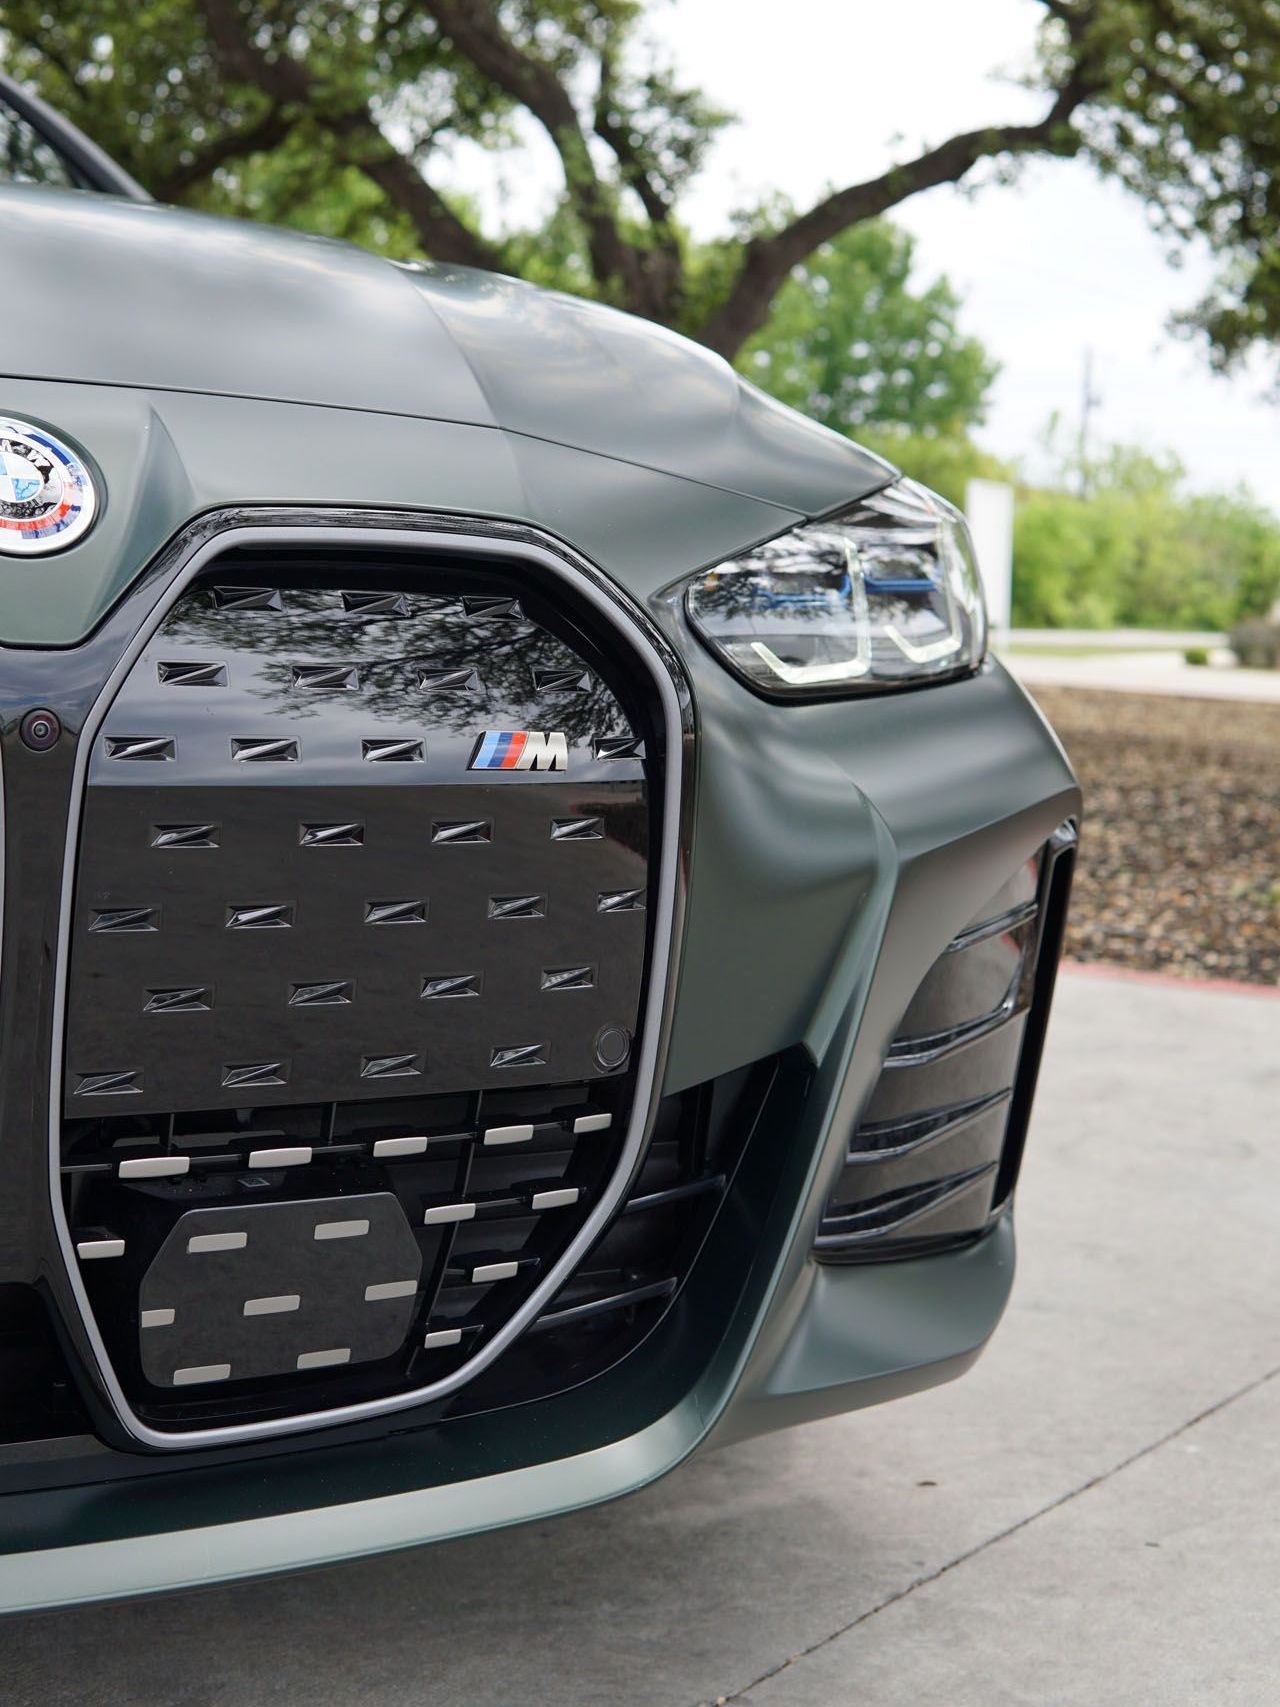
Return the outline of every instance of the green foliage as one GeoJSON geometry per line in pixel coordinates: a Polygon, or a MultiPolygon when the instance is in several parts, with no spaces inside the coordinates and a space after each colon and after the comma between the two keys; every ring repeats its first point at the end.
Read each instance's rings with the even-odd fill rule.
{"type": "Polygon", "coordinates": [[[1081,153],[1144,200],[1153,223],[1175,243],[1198,237],[1225,259],[1219,288],[1181,321],[1186,329],[1205,334],[1216,365],[1227,366],[1242,358],[1259,340],[1276,341],[1280,324],[1280,8],[1270,0],[1045,0],[1052,16],[1043,33],[1043,69],[1050,78],[1077,74],[1091,87],[1079,128],[1081,153]]]}
{"type": "Polygon", "coordinates": [[[394,259],[413,259],[421,253],[411,221],[382,195],[375,184],[357,167],[340,158],[330,134],[298,129],[271,155],[253,154],[207,182],[194,186],[186,198],[189,204],[209,212],[235,215],[371,247],[394,259]]]}
{"type": "Polygon", "coordinates": [[[1240,619],[1267,609],[1280,591],[1280,523],[1244,489],[1208,495],[1188,494],[1179,462],[1117,446],[1089,470],[1087,496],[1061,489],[1023,488],[1015,510],[1013,611],[1015,624],[1029,626],[1227,628],[1240,619]]]}
{"type": "MultiPolygon", "coordinates": [[[[199,0],[64,0],[0,0],[0,64],[35,87],[160,199],[340,237],[398,257],[428,250],[411,203],[369,165],[397,157],[417,172],[464,140],[498,151],[521,147],[510,121],[520,102],[455,46],[428,10],[400,0],[229,0],[218,8],[232,21],[220,37],[199,0]]],[[[616,33],[630,30],[640,10],[633,0],[538,0],[504,5],[504,20],[517,47],[536,43],[539,57],[553,75],[573,79],[616,33]]],[[[672,107],[652,142],[673,182],[696,168],[721,116],[689,99],[673,83],[666,91],[672,107]]],[[[474,211],[462,205],[453,211],[484,243],[474,211]]],[[[494,239],[491,259],[503,262],[502,243],[494,239]]]]}
{"type": "Polygon", "coordinates": [[[1035,627],[1108,627],[1118,623],[1118,588],[1126,572],[1130,540],[1127,530],[1119,529],[1112,508],[1062,491],[1020,491],[1015,511],[1014,546],[1013,618],[1015,625],[1035,627]]]}
{"type": "Polygon", "coordinates": [[[982,421],[986,397],[999,369],[980,342],[958,330],[959,297],[944,277],[915,292],[910,284],[915,244],[908,232],[879,219],[850,228],[799,265],[777,295],[766,327],[746,344],[736,361],[740,369],[764,389],[837,431],[857,434],[868,427],[901,429],[920,436],[955,435],[982,421]]]}
{"type": "Polygon", "coordinates": [[[1210,654],[1207,648],[1199,646],[1193,646],[1185,649],[1183,655],[1186,664],[1195,667],[1207,667],[1210,662],[1210,654]]]}
{"type": "Polygon", "coordinates": [[[1195,497],[1187,506],[1188,540],[1207,566],[1207,578],[1215,590],[1208,603],[1224,613],[1221,625],[1266,614],[1280,595],[1280,529],[1274,516],[1241,487],[1236,492],[1195,497]]]}

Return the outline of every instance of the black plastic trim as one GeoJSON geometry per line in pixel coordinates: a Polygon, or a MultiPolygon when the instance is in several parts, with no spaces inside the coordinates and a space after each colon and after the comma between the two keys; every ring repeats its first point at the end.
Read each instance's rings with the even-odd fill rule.
{"type": "Polygon", "coordinates": [[[945,953],[961,952],[977,944],[1020,927],[1034,919],[1038,913],[1040,904],[1037,897],[1001,915],[975,925],[958,934],[947,946],[945,953]]]}
{"type": "Polygon", "coordinates": [[[995,1171],[997,1163],[991,1162],[960,1174],[906,1188],[828,1215],[824,1220],[825,1227],[839,1227],[842,1222],[845,1230],[821,1233],[815,1240],[815,1250],[827,1259],[870,1241],[890,1238],[927,1214],[934,1212],[995,1171]],[[899,1204],[905,1206],[904,1214],[894,1216],[890,1211],[899,1204]]]}
{"type": "Polygon", "coordinates": [[[870,1165],[896,1160],[923,1150],[936,1141],[953,1135],[965,1126],[1011,1098],[1012,1090],[1005,1088],[978,1099],[944,1108],[928,1110],[905,1119],[862,1125],[855,1134],[863,1143],[850,1146],[845,1155],[845,1166],[870,1165]],[[892,1141],[866,1143],[867,1138],[876,1141],[887,1138],[892,1141]]]}
{"type": "Polygon", "coordinates": [[[1021,987],[1022,975],[1020,971],[1000,1005],[988,1013],[947,1031],[896,1041],[891,1046],[884,1063],[885,1070],[929,1065],[1002,1028],[1025,1009],[1021,987]]]}
{"type": "Polygon", "coordinates": [[[546,1313],[537,1319],[527,1331],[531,1334],[556,1329],[600,1315],[623,1309],[633,1308],[643,1303],[671,1298],[679,1287],[679,1277],[670,1276],[657,1281],[623,1289],[607,1296],[546,1313]]]}
{"type": "Polygon", "coordinates": [[[1039,899],[1041,923],[1039,939],[1034,948],[1034,978],[1027,1023],[1022,1042],[1001,1163],[993,1194],[993,1212],[998,1212],[1012,1194],[1020,1169],[1041,1062],[1065,935],[1078,841],[1077,825],[1070,820],[1054,832],[1047,845],[1039,899]]]}

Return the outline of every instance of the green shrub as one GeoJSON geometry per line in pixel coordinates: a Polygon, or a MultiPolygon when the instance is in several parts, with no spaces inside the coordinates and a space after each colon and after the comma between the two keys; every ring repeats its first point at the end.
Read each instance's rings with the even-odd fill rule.
{"type": "Polygon", "coordinates": [[[1013,622],[1023,626],[1207,628],[1224,629],[1265,612],[1280,592],[1280,523],[1245,490],[1205,495],[1188,494],[1177,459],[1117,445],[1089,467],[1086,494],[1066,489],[1072,471],[1064,466],[1057,486],[1020,488],[1015,516],[1013,622]]]}
{"type": "Polygon", "coordinates": [[[1188,647],[1184,652],[1184,661],[1191,666],[1207,666],[1210,662],[1210,655],[1208,649],[1198,646],[1188,647]]]}

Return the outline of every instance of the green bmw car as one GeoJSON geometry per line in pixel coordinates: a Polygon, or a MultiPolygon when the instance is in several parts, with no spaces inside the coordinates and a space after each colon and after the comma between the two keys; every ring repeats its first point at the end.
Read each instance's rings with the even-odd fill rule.
{"type": "Polygon", "coordinates": [[[339,243],[161,208],[59,117],[10,83],[0,97],[0,559],[4,903],[0,1003],[0,1609],[43,1606],[296,1568],[565,1512],[642,1487],[701,1447],[907,1394],[965,1371],[1000,1319],[1013,1278],[1012,1208],[1063,931],[1080,796],[1053,733],[987,649],[982,595],[964,519],[880,460],[760,394],[700,346],[606,308],[461,267],[393,264],[339,243]]]}

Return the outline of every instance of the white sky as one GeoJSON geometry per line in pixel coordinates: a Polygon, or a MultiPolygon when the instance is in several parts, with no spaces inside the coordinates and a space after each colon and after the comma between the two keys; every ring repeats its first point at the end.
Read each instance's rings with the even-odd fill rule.
{"type": "MultiPolygon", "coordinates": [[[[891,215],[917,235],[920,280],[946,272],[966,300],[961,324],[984,341],[1003,366],[982,441],[999,454],[1036,464],[1036,439],[1052,410],[1078,421],[1083,349],[1094,349],[1096,437],[1176,450],[1197,487],[1230,486],[1243,479],[1280,511],[1280,407],[1262,399],[1266,371],[1228,380],[1210,375],[1202,352],[1167,335],[1169,314],[1195,303],[1213,276],[1208,256],[1195,254],[1173,268],[1137,200],[1098,180],[1083,162],[1031,163],[1013,188],[990,185],[975,200],[947,187],[910,200],[891,215]]],[[[1041,8],[1029,0],[841,0],[656,0],[648,26],[685,77],[742,118],[724,134],[682,211],[700,237],[724,230],[731,209],[778,189],[802,207],[831,186],[872,176],[891,162],[965,127],[1038,117],[1045,103],[1009,80],[1029,59],[1041,8]]],[[[531,157],[502,166],[507,217],[524,218],[555,174],[546,152],[536,143],[531,157]]],[[[467,155],[457,161],[457,179],[493,205],[495,160],[467,155]]]]}

